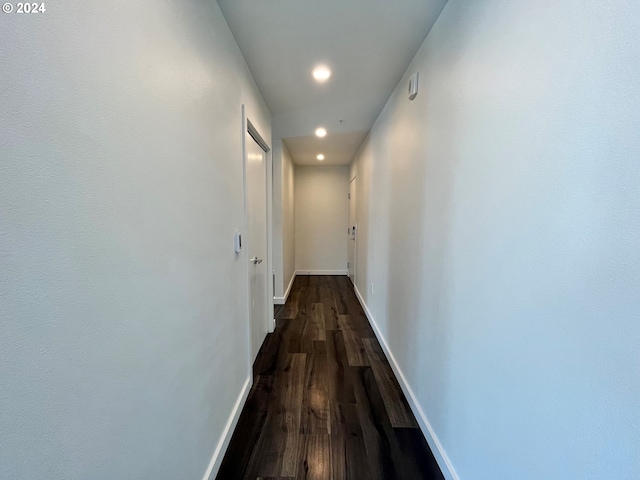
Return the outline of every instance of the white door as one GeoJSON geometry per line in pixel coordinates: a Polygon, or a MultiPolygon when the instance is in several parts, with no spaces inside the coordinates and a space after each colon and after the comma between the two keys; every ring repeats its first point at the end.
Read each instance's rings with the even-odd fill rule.
{"type": "Polygon", "coordinates": [[[349,237],[348,242],[348,275],[354,285],[355,285],[355,273],[356,251],[356,236],[357,232],[356,207],[356,180],[355,178],[351,180],[349,188],[349,229],[348,233],[349,237]]]}
{"type": "Polygon", "coordinates": [[[247,256],[249,263],[250,302],[251,360],[255,360],[258,352],[268,332],[267,255],[267,229],[266,152],[247,131],[246,136],[246,156],[247,234],[247,256]]]}

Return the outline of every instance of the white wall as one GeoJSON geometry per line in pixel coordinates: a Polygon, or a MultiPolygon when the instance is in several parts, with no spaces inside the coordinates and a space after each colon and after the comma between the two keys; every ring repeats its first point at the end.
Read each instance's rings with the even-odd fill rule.
{"type": "Polygon", "coordinates": [[[277,303],[284,304],[287,291],[295,273],[295,245],[294,164],[288,149],[281,139],[274,139],[273,160],[274,195],[273,204],[273,253],[275,280],[275,291],[274,295],[277,303]]]}
{"type": "Polygon", "coordinates": [[[382,112],[357,158],[359,227],[357,287],[432,428],[461,480],[640,479],[640,113],[640,3],[629,1],[564,1],[450,0],[382,112]],[[420,71],[420,93],[413,103],[406,98],[408,76],[420,71]],[[367,293],[373,281],[374,295],[367,293]]]}
{"type": "Polygon", "coordinates": [[[162,0],[108,3],[59,0],[40,15],[2,15],[0,33],[0,306],[0,478],[18,479],[202,479],[249,373],[246,274],[243,259],[234,258],[233,233],[243,225],[241,104],[246,102],[250,118],[264,138],[270,138],[270,117],[216,2],[162,0]]]}
{"type": "Polygon", "coordinates": [[[348,200],[349,166],[295,166],[295,263],[297,272],[327,272],[342,273],[346,271],[347,254],[348,200]]]}
{"type": "Polygon", "coordinates": [[[292,281],[295,274],[295,174],[295,170],[292,158],[286,146],[287,145],[283,145],[283,167],[282,172],[283,178],[282,182],[283,212],[283,284],[285,293],[292,281]]]}

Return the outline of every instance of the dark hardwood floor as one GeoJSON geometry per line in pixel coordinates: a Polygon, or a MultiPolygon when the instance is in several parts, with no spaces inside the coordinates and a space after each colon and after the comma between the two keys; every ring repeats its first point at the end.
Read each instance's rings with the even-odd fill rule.
{"type": "Polygon", "coordinates": [[[421,432],[384,354],[346,276],[298,276],[286,305],[277,312],[277,326],[274,333],[268,335],[254,365],[254,383],[219,471],[217,480],[263,480],[286,479],[343,480],[444,479],[421,432]]]}

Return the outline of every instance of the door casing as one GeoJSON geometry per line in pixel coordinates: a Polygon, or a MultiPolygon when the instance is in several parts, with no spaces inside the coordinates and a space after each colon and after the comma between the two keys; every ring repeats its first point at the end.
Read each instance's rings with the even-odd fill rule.
{"type": "MultiPolygon", "coordinates": [[[[272,332],[275,324],[273,317],[273,296],[272,267],[272,221],[271,217],[272,201],[272,163],[271,148],[247,115],[246,106],[242,104],[242,134],[244,215],[244,236],[248,236],[249,220],[249,213],[247,182],[248,140],[253,139],[262,149],[265,153],[265,192],[266,214],[266,253],[265,264],[266,310],[263,315],[266,332],[272,332]]],[[[252,367],[255,357],[252,335],[252,323],[251,305],[252,301],[251,286],[251,268],[255,267],[250,261],[250,246],[245,242],[243,256],[245,264],[246,286],[247,296],[246,309],[249,362],[249,374],[253,381],[253,371],[252,367]]]]}

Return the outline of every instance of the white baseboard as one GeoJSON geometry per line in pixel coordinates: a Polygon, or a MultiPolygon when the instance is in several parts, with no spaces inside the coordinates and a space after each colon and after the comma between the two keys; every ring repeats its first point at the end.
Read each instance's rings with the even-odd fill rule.
{"type": "Polygon", "coordinates": [[[348,270],[297,270],[295,275],[348,275],[348,270]]]}
{"type": "Polygon", "coordinates": [[[274,304],[279,305],[283,305],[285,304],[291,290],[293,284],[296,277],[296,272],[294,271],[287,289],[283,297],[274,297],[274,304]]]}
{"type": "Polygon", "coordinates": [[[412,410],[425,437],[444,476],[448,480],[459,480],[455,470],[430,423],[415,396],[387,343],[357,287],[354,284],[354,289],[357,297],[366,315],[372,326],[378,340],[381,345],[394,373],[395,374],[412,410]]]}
{"type": "Polygon", "coordinates": [[[251,379],[247,378],[240,394],[236,402],[219,441],[217,445],[205,474],[202,480],[210,480],[216,477],[236,426],[241,413],[251,388],[251,379]]]}

